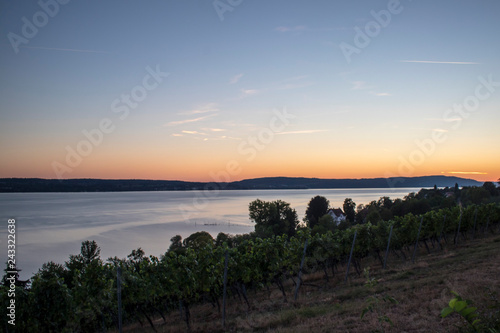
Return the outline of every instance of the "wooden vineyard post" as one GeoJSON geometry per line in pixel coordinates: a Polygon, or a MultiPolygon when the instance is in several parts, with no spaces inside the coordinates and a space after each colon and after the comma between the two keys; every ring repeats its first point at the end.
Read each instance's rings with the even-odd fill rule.
{"type": "Polygon", "coordinates": [[[386,269],[386,265],[389,251],[391,238],[392,234],[393,228],[394,225],[391,225],[390,231],[388,239],[386,251],[384,259],[383,268],[384,269],[386,269]]]}
{"type": "Polygon", "coordinates": [[[478,211],[477,206],[475,210],[474,221],[473,232],[472,239],[476,238],[475,237],[476,230],[477,216],[478,211]]]}
{"type": "Polygon", "coordinates": [[[117,289],[118,309],[118,327],[119,333],[122,333],[122,307],[121,288],[121,277],[122,273],[121,268],[119,265],[117,268],[117,289]]]}
{"type": "Polygon", "coordinates": [[[225,254],[224,268],[223,285],[223,305],[222,322],[223,328],[225,328],[226,312],[226,304],[227,284],[227,280],[228,260],[228,252],[226,249],[225,254]]]}
{"type": "Polygon", "coordinates": [[[418,246],[419,237],[423,221],[423,217],[422,215],[419,227],[415,244],[414,249],[413,255],[412,258],[412,263],[416,262],[415,261],[416,254],[418,246]]]}
{"type": "Polygon", "coordinates": [[[298,292],[300,287],[301,281],[302,271],[305,259],[307,246],[308,242],[308,239],[306,238],[304,246],[303,254],[300,265],[298,275],[298,279],[295,291],[294,300],[296,301],[298,296],[298,292]]]}
{"type": "Polygon", "coordinates": [[[445,213],[442,226],[438,242],[439,245],[441,250],[442,250],[442,247],[441,242],[444,229],[446,220],[446,215],[445,213]]]}
{"type": "Polygon", "coordinates": [[[459,224],[458,225],[457,231],[455,236],[454,243],[455,245],[458,244],[459,239],[458,235],[459,236],[461,224],[462,218],[462,212],[460,212],[459,224]]]}
{"type": "Polygon", "coordinates": [[[356,230],[354,235],[352,245],[348,262],[345,278],[345,282],[346,284],[348,280],[348,276],[351,262],[354,248],[356,238],[357,234],[357,230],[356,230]]]}

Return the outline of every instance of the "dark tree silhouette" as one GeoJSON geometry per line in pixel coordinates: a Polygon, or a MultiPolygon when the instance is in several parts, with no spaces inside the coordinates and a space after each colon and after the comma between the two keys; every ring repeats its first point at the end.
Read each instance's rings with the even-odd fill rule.
{"type": "Polygon", "coordinates": [[[310,201],[306,210],[305,216],[304,220],[311,229],[316,225],[321,217],[328,213],[329,206],[329,202],[324,196],[317,196],[313,197],[310,201]]]}
{"type": "Polygon", "coordinates": [[[351,198],[346,198],[344,201],[343,206],[343,210],[346,215],[347,219],[350,223],[354,223],[355,219],[355,211],[356,205],[351,198]]]}

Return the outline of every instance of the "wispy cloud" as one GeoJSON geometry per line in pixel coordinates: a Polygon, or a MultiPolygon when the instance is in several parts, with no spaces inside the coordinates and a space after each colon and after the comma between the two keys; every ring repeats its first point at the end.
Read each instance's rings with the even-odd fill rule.
{"type": "Polygon", "coordinates": [[[249,96],[257,94],[259,91],[260,90],[252,89],[241,89],[241,91],[244,97],[245,96],[249,96]]]}
{"type": "Polygon", "coordinates": [[[202,121],[206,119],[218,115],[216,114],[212,114],[205,116],[196,118],[188,119],[177,121],[172,121],[164,125],[165,126],[175,126],[190,123],[202,121]]]}
{"type": "Polygon", "coordinates": [[[318,130],[301,130],[293,131],[279,132],[275,134],[277,135],[281,135],[298,134],[308,134],[324,132],[329,131],[327,130],[322,130],[316,129],[318,130]]]}
{"type": "Polygon", "coordinates": [[[411,63],[419,63],[438,64],[446,64],[465,65],[476,65],[481,63],[473,62],[466,62],[446,61],[437,61],[419,60],[400,60],[400,62],[411,63]]]}
{"type": "Polygon", "coordinates": [[[305,75],[300,75],[302,76],[297,76],[287,79],[284,80],[279,83],[278,84],[277,89],[282,90],[287,90],[301,88],[313,85],[314,83],[309,81],[305,81],[303,80],[309,77],[305,75]]]}
{"type": "Polygon", "coordinates": [[[297,25],[299,26],[288,27],[290,26],[280,26],[274,29],[277,31],[282,32],[293,32],[302,31],[306,30],[306,26],[302,25],[297,25]]]}
{"type": "Polygon", "coordinates": [[[471,171],[447,171],[442,173],[455,174],[472,175],[485,175],[489,174],[485,172],[471,171]]]}
{"type": "Polygon", "coordinates": [[[352,85],[351,90],[370,90],[368,93],[371,95],[380,97],[384,97],[391,96],[391,94],[387,92],[376,92],[372,90],[377,88],[376,87],[369,85],[368,85],[366,81],[352,81],[351,83],[352,85]]]}
{"type": "Polygon", "coordinates": [[[373,92],[370,92],[371,95],[376,96],[383,97],[387,96],[391,96],[391,94],[389,93],[384,92],[380,93],[378,93],[371,91],[373,92]]]}
{"type": "Polygon", "coordinates": [[[229,82],[230,84],[234,84],[238,82],[244,75],[245,74],[241,73],[239,74],[238,74],[232,77],[229,82]]]}
{"type": "Polygon", "coordinates": [[[205,131],[218,132],[222,132],[226,131],[226,129],[214,128],[203,128],[201,129],[205,131]]]}
{"type": "Polygon", "coordinates": [[[360,90],[369,89],[371,88],[367,86],[365,81],[355,81],[351,82],[352,86],[351,89],[354,90],[360,90]]]}
{"type": "Polygon", "coordinates": [[[200,135],[207,135],[206,133],[198,132],[199,131],[194,131],[182,130],[181,132],[184,134],[200,135]]]}
{"type": "Polygon", "coordinates": [[[198,107],[192,110],[180,112],[177,114],[182,115],[188,115],[201,114],[211,112],[215,112],[219,111],[218,105],[215,103],[206,103],[206,104],[198,106],[198,107]]]}
{"type": "Polygon", "coordinates": [[[421,130],[428,131],[440,132],[445,133],[449,132],[449,130],[441,128],[433,128],[417,127],[411,127],[411,129],[421,130]]]}
{"type": "MultiPolygon", "coordinates": [[[[275,28],[274,30],[280,32],[284,33],[291,32],[304,32],[302,31],[311,32],[326,32],[337,31],[346,30],[351,27],[333,27],[315,28],[311,28],[304,25],[298,25],[294,26],[280,26],[275,28]]],[[[333,44],[336,45],[338,44],[333,44]]]]}
{"type": "Polygon", "coordinates": [[[20,46],[21,48],[36,49],[46,50],[57,51],[71,52],[88,53],[93,53],[110,54],[110,52],[96,50],[82,49],[76,49],[56,48],[45,47],[27,46],[20,46]]]}

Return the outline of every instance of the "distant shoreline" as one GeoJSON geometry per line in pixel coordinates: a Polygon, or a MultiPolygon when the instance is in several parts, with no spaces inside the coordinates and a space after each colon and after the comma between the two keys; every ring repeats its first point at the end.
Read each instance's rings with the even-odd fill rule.
{"type": "Polygon", "coordinates": [[[129,192],[174,191],[249,190],[281,190],[322,189],[388,188],[430,188],[436,186],[440,188],[453,187],[457,184],[459,187],[474,186],[482,186],[482,182],[471,179],[438,175],[438,176],[404,177],[378,178],[350,179],[327,179],[283,177],[269,177],[243,180],[239,181],[222,183],[208,182],[195,182],[164,180],[141,180],[131,179],[119,180],[97,179],[66,179],[62,180],[54,179],[28,178],[0,178],[0,193],[10,193],[69,192],[129,192]]]}

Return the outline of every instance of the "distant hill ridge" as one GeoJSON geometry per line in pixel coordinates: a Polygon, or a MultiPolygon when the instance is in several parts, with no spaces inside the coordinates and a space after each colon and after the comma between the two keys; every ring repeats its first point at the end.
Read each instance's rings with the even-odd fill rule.
{"type": "Polygon", "coordinates": [[[96,179],[67,179],[63,180],[34,178],[0,178],[0,192],[106,192],[129,191],[162,191],[215,189],[231,190],[266,189],[310,189],[359,188],[395,188],[410,187],[427,188],[435,186],[440,187],[454,187],[457,183],[460,187],[469,186],[480,186],[484,183],[475,180],[451,176],[436,175],[438,176],[405,177],[377,178],[349,179],[327,179],[292,177],[270,177],[250,179],[226,183],[219,183],[216,187],[212,183],[163,180],[140,180],[132,179],[118,180],[96,179]]]}

